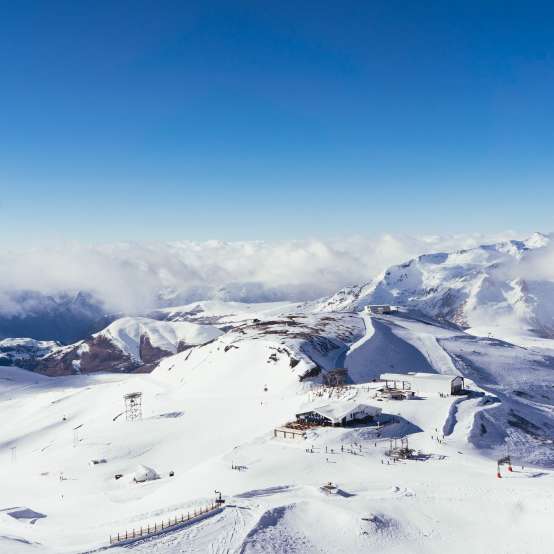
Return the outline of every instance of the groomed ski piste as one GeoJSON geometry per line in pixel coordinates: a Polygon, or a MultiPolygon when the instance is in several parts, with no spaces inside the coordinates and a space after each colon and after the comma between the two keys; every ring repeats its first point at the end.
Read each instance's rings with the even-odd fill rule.
{"type": "Polygon", "coordinates": [[[210,342],[163,359],[151,374],[96,374],[49,378],[16,368],[0,368],[0,553],[78,553],[101,551],[228,553],[338,553],[374,552],[389,553],[540,553],[554,549],[554,456],[553,443],[535,430],[554,427],[554,367],[551,342],[543,341],[540,349],[526,348],[492,338],[479,338],[455,328],[402,311],[392,315],[374,316],[357,313],[333,313],[280,316],[261,314],[257,325],[241,325],[210,342]],[[273,429],[295,419],[295,414],[336,399],[353,400],[379,406],[390,421],[382,426],[321,427],[308,430],[306,440],[275,438],[273,429]],[[406,373],[410,371],[463,375],[469,381],[470,393],[463,396],[420,395],[415,400],[376,400],[373,380],[384,372],[406,373]],[[222,492],[226,507],[201,521],[120,546],[109,546],[110,536],[194,511],[215,501],[216,490],[222,492]],[[316,364],[325,372],[339,364],[347,368],[353,385],[333,393],[320,386],[320,377],[304,378],[316,364]],[[385,455],[391,439],[405,436],[420,455],[416,459],[394,462],[385,455]],[[123,397],[130,392],[142,392],[142,419],[127,422],[123,397]],[[159,478],[135,483],[137,466],[152,468],[159,478]],[[498,479],[496,459],[510,453],[514,471],[503,469],[498,479]],[[326,493],[321,487],[329,481],[337,485],[333,495],[326,493]],[[307,330],[318,328],[316,340],[307,330]]]}

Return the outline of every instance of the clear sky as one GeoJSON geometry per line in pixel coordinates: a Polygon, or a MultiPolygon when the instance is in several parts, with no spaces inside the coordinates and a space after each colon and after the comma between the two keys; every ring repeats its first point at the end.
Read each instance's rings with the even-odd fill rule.
{"type": "Polygon", "coordinates": [[[502,230],[553,230],[554,172],[554,12],[551,2],[469,1],[242,1],[216,2],[156,1],[34,2],[0,2],[0,244],[35,244],[51,238],[96,242],[135,239],[278,239],[380,232],[437,233],[502,230]]]}

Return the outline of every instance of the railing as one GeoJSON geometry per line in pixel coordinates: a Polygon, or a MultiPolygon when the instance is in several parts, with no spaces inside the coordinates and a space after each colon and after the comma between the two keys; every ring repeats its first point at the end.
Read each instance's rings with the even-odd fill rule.
{"type": "Polygon", "coordinates": [[[130,530],[126,530],[110,536],[109,545],[115,545],[130,542],[153,536],[162,532],[179,527],[212,512],[220,510],[223,506],[217,502],[210,505],[193,511],[186,514],[182,513],[178,516],[171,517],[166,520],[162,520],[158,522],[130,530]]]}

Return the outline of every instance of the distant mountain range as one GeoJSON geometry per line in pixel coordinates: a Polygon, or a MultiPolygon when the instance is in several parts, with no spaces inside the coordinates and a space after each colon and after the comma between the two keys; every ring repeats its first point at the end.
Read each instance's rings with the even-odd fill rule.
{"type": "MultiPolygon", "coordinates": [[[[139,243],[124,242],[90,246],[75,244],[28,250],[1,250],[0,256],[0,338],[29,337],[41,340],[54,340],[69,344],[100,330],[118,317],[144,315],[153,309],[184,305],[207,300],[249,303],[289,301],[294,302],[312,301],[333,294],[342,287],[364,282],[375,277],[388,266],[421,254],[474,247],[485,242],[497,242],[497,238],[479,235],[435,236],[420,237],[384,234],[376,237],[347,237],[332,240],[226,241],[139,243]]],[[[513,233],[502,233],[501,237],[513,238],[513,233]]]]}
{"type": "MultiPolygon", "coordinates": [[[[547,339],[554,337],[554,275],[550,280],[552,241],[550,236],[537,233],[523,241],[511,240],[454,252],[423,255],[401,264],[392,266],[375,279],[365,284],[343,289],[321,300],[306,302],[232,302],[229,298],[267,299],[264,293],[258,298],[250,287],[245,297],[235,284],[227,295],[220,291],[216,300],[202,301],[175,307],[162,307],[140,315],[106,314],[101,302],[90,293],[64,294],[52,297],[26,290],[11,297],[22,308],[19,315],[0,316],[0,333],[8,340],[0,341],[0,365],[12,364],[52,375],[103,370],[120,371],[149,371],[161,358],[214,339],[221,333],[260,321],[273,321],[273,326],[287,328],[298,323],[292,317],[333,312],[359,312],[369,304],[390,304],[401,307],[415,317],[419,316],[482,336],[492,336],[525,345],[511,337],[531,337],[547,339]]],[[[304,328],[303,334],[311,340],[317,333],[304,328]]],[[[158,302],[162,306],[175,297],[165,297],[158,302]]]]}

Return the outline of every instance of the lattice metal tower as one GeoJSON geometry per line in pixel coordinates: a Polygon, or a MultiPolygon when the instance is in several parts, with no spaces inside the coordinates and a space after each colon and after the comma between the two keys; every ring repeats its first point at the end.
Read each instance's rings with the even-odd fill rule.
{"type": "Polygon", "coordinates": [[[142,419],[142,392],[135,392],[124,395],[125,407],[125,415],[127,421],[132,421],[142,419]]]}

